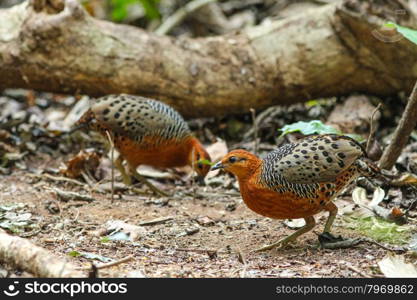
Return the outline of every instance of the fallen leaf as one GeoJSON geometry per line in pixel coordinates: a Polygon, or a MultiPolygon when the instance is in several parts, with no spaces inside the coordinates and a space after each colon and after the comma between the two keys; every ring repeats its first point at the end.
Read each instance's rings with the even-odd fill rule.
{"type": "MultiPolygon", "coordinates": [[[[343,103],[337,104],[329,116],[326,123],[345,133],[355,133],[359,132],[363,133],[367,133],[370,123],[369,121],[376,107],[371,103],[368,96],[360,95],[354,95],[347,98],[343,103]]],[[[378,110],[374,117],[375,124],[380,118],[381,114],[378,110]]]]}
{"type": "Polygon", "coordinates": [[[126,223],[120,220],[109,220],[105,225],[105,230],[103,233],[108,235],[109,240],[123,240],[136,241],[142,236],[147,233],[147,230],[143,227],[126,223]]]}
{"type": "Polygon", "coordinates": [[[355,203],[361,207],[368,209],[373,212],[373,214],[385,220],[396,223],[396,224],[401,225],[407,223],[405,216],[401,209],[396,207],[389,209],[383,207],[379,205],[385,197],[385,191],[379,187],[376,188],[373,194],[372,202],[369,202],[367,198],[366,190],[360,187],[356,187],[352,193],[352,198],[355,203]]]}
{"type": "Polygon", "coordinates": [[[400,278],[417,278],[417,270],[414,265],[410,263],[406,263],[403,256],[387,254],[385,258],[378,262],[381,272],[387,277],[391,278],[395,277],[400,278]]]}
{"type": "Polygon", "coordinates": [[[304,219],[302,218],[300,219],[293,219],[285,220],[283,223],[291,229],[298,229],[302,227],[306,224],[304,219]]]}
{"type": "Polygon", "coordinates": [[[211,159],[212,162],[216,162],[222,159],[228,152],[228,148],[225,141],[219,138],[217,138],[217,141],[207,147],[206,148],[207,153],[210,155],[211,159]]]}
{"type": "Polygon", "coordinates": [[[114,261],[113,260],[113,259],[100,255],[88,252],[79,252],[79,256],[85,257],[85,258],[93,260],[98,260],[105,263],[114,261]]]}
{"type": "Polygon", "coordinates": [[[77,178],[81,176],[83,172],[88,172],[94,174],[100,163],[101,155],[94,150],[81,150],[78,154],[66,162],[65,163],[65,168],[60,168],[60,173],[67,177],[72,178],[77,178]]]}

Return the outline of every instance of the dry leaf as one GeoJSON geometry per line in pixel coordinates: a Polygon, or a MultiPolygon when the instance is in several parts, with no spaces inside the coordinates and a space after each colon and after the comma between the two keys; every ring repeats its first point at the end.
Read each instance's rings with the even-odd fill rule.
{"type": "Polygon", "coordinates": [[[404,257],[399,255],[394,255],[388,254],[385,258],[378,262],[380,268],[382,273],[387,277],[394,278],[392,277],[397,277],[407,278],[411,277],[413,278],[417,278],[417,268],[412,264],[404,262],[404,257]]]}
{"type": "Polygon", "coordinates": [[[81,176],[83,172],[89,172],[93,175],[100,163],[101,155],[95,151],[81,150],[78,154],[71,159],[65,163],[66,168],[60,168],[60,173],[67,177],[72,178],[77,178],[81,176]]]}
{"type": "Polygon", "coordinates": [[[285,220],[283,223],[287,226],[292,229],[298,229],[302,227],[306,224],[304,219],[302,218],[300,219],[293,219],[285,220]]]}
{"type": "Polygon", "coordinates": [[[106,222],[105,226],[105,230],[98,233],[99,234],[104,235],[108,234],[113,235],[117,233],[122,233],[126,234],[126,235],[130,241],[135,241],[148,232],[147,231],[144,227],[126,223],[120,220],[110,220],[106,222]]]}
{"type": "Polygon", "coordinates": [[[217,142],[208,146],[206,149],[211,158],[212,162],[216,162],[220,160],[228,153],[228,148],[225,141],[219,138],[217,138],[217,142]]]}
{"type": "Polygon", "coordinates": [[[389,209],[379,206],[385,196],[384,190],[378,187],[374,190],[372,201],[370,202],[368,201],[366,191],[364,188],[356,187],[352,193],[352,197],[354,202],[361,207],[366,208],[373,212],[377,216],[382,218],[388,221],[394,222],[398,225],[402,225],[408,222],[405,217],[405,215],[401,210],[401,209],[396,207],[389,209]]]}

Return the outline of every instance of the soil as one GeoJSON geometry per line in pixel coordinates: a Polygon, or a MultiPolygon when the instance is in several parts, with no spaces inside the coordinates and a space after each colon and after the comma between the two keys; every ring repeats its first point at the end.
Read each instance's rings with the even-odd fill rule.
{"type": "MultiPolygon", "coordinates": [[[[294,232],[283,221],[265,218],[250,211],[242,201],[234,177],[224,174],[206,186],[199,186],[188,178],[176,175],[169,179],[158,179],[154,177],[152,182],[173,196],[167,197],[156,196],[138,184],[139,191],[125,188],[116,171],[116,189],[113,201],[110,189],[104,190],[103,181],[110,179],[110,159],[103,157],[93,180],[88,184],[81,178],[77,179],[80,184],[69,181],[57,170],[67,161],[75,156],[80,149],[91,148],[104,153],[103,143],[83,133],[70,138],[58,134],[50,127],[59,129],[76,102],[75,97],[46,94],[36,94],[30,91],[10,90],[0,98],[0,126],[0,206],[19,203],[25,204],[24,212],[30,212],[32,225],[21,231],[8,232],[23,237],[84,269],[91,268],[91,264],[99,265],[104,263],[90,256],[95,255],[115,261],[131,256],[130,260],[112,267],[98,270],[97,277],[356,277],[383,277],[377,264],[388,252],[379,246],[365,243],[346,249],[329,250],[319,248],[317,235],[322,231],[327,215],[323,213],[316,215],[317,225],[314,230],[302,236],[293,244],[283,249],[275,249],[264,252],[253,252],[259,247],[276,241],[294,232]],[[136,240],[109,240],[108,222],[118,220],[139,227],[136,240]],[[55,188],[90,196],[94,201],[69,200],[65,202],[56,195],[55,188]],[[14,159],[4,159],[12,153],[14,159]],[[148,225],[139,225],[155,220],[148,225]]],[[[205,144],[213,144],[218,136],[228,142],[229,149],[254,146],[252,135],[244,135],[253,127],[250,114],[243,116],[230,116],[224,119],[197,119],[189,122],[191,128],[205,144]]],[[[300,120],[317,119],[327,115],[334,106],[334,100],[312,107],[297,105],[287,108],[276,107],[259,127],[260,140],[259,149],[266,153],[284,141],[278,137],[277,129],[300,120]]],[[[404,209],[409,207],[414,194],[406,189],[399,190],[391,196],[393,203],[404,209]]],[[[343,225],[342,216],[338,216],[333,227],[333,233],[345,237],[362,237],[358,231],[343,225]]],[[[7,269],[6,277],[28,277],[32,275],[6,266],[0,266],[7,269]]],[[[345,193],[335,203],[341,208],[352,202],[351,193],[345,193]]],[[[379,129],[377,139],[381,140],[392,131],[392,127],[379,129]]],[[[403,160],[404,169],[414,170],[413,158],[403,160]]]]}
{"type": "MultiPolygon", "coordinates": [[[[164,198],[147,195],[138,196],[127,192],[111,201],[111,194],[90,193],[94,199],[91,203],[78,201],[60,202],[48,188],[57,186],[61,189],[74,190],[81,193],[81,189],[70,184],[35,179],[24,172],[18,172],[1,180],[2,203],[14,203],[18,202],[27,204],[30,212],[39,220],[39,230],[34,230],[35,235],[27,237],[37,245],[47,249],[59,256],[68,259],[81,267],[91,266],[91,260],[81,257],[69,257],[68,253],[73,251],[93,253],[117,260],[133,254],[133,259],[128,262],[111,268],[100,270],[98,276],[103,277],[118,277],[142,275],[148,277],[362,277],[364,273],[369,276],[380,274],[376,263],[385,256],[387,252],[375,245],[364,244],[353,248],[336,250],[318,249],[317,235],[322,229],[326,215],[320,215],[315,230],[299,238],[296,243],[284,249],[276,249],[262,253],[252,252],[256,248],[278,240],[293,232],[280,221],[262,217],[249,210],[238,196],[224,195],[229,192],[207,187],[176,187],[174,197],[164,198]],[[146,230],[137,241],[103,241],[103,237],[98,234],[108,220],[122,220],[130,225],[165,217],[169,219],[161,224],[142,226],[146,230]],[[59,206],[59,212],[54,214],[46,208],[52,204],[59,206]],[[360,270],[361,274],[352,270],[360,270]]],[[[338,226],[337,220],[333,231],[346,237],[358,237],[358,233],[338,226]]],[[[15,271],[13,276],[29,276],[31,275],[15,271]]],[[[94,261],[98,266],[101,262],[94,261]]]]}

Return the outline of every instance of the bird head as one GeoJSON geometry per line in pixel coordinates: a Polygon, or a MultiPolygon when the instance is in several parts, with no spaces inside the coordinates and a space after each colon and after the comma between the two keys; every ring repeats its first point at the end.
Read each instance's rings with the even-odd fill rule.
{"type": "Polygon", "coordinates": [[[194,140],[191,152],[190,165],[193,166],[194,170],[197,174],[197,178],[201,183],[204,182],[204,179],[207,174],[210,170],[211,164],[211,160],[210,156],[205,149],[201,143],[196,139],[194,140]]]}
{"type": "Polygon", "coordinates": [[[251,174],[260,164],[260,159],[253,154],[249,152],[244,150],[238,149],[239,150],[234,150],[230,152],[225,156],[223,157],[221,161],[214,165],[210,170],[222,169],[235,175],[240,179],[242,179],[251,174]]]}

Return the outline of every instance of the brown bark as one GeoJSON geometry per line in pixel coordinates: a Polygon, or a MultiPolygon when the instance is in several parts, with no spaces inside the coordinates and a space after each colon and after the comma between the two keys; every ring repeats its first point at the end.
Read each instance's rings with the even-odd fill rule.
{"type": "Polygon", "coordinates": [[[35,245],[26,239],[7,234],[2,230],[0,230],[0,261],[11,265],[39,277],[49,277],[53,278],[64,277],[66,278],[71,277],[86,277],[84,272],[77,270],[75,266],[68,262],[57,257],[48,251],[35,245]]]}
{"type": "Polygon", "coordinates": [[[416,128],[417,122],[417,82],[416,82],[407,104],[404,112],[394,133],[390,143],[384,151],[379,163],[380,168],[390,170],[394,165],[401,153],[403,149],[406,145],[412,132],[416,128]]]}
{"type": "Polygon", "coordinates": [[[417,76],[417,48],[405,39],[392,43],[383,42],[372,35],[372,31],[378,29],[383,20],[353,10],[344,5],[327,5],[295,16],[250,28],[239,33],[198,39],[158,36],[133,27],[97,20],[87,15],[76,0],[65,0],[65,8],[45,5],[46,1],[32,0],[16,7],[0,11],[0,88],[17,87],[64,93],[81,93],[96,96],[113,93],[124,93],[137,94],[162,100],[174,106],[186,117],[221,115],[227,113],[248,112],[251,107],[259,109],[276,104],[288,104],[319,97],[342,95],[354,92],[363,92],[384,96],[403,90],[410,91],[417,76]]]}

